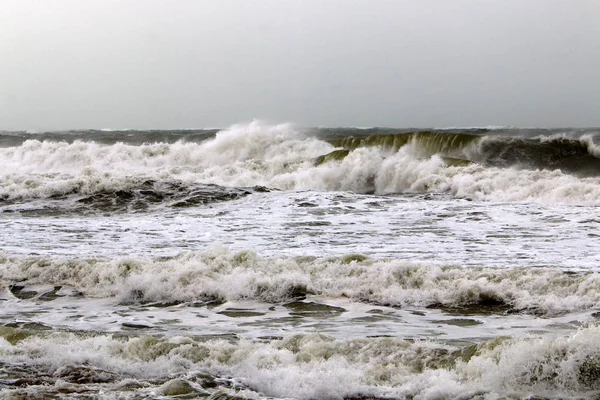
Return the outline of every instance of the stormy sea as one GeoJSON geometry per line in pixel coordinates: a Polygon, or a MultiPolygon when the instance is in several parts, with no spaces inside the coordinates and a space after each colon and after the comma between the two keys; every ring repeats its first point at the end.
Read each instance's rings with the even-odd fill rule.
{"type": "Polygon", "coordinates": [[[174,130],[83,130],[52,132],[0,132],[0,399],[479,399],[594,399],[600,397],[600,129],[528,129],[505,127],[425,129],[363,128],[308,128],[255,121],[222,129],[174,130]]]}

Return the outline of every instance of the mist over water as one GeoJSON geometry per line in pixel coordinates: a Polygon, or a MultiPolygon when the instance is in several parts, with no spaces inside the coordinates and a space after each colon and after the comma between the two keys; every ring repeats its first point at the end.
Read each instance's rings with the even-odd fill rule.
{"type": "Polygon", "coordinates": [[[185,398],[414,399],[581,398],[596,398],[600,393],[600,334],[597,325],[599,295],[600,157],[598,129],[528,129],[493,127],[432,129],[354,128],[299,128],[290,124],[270,125],[257,121],[220,130],[17,132],[0,132],[0,393],[7,398],[185,398]]]}

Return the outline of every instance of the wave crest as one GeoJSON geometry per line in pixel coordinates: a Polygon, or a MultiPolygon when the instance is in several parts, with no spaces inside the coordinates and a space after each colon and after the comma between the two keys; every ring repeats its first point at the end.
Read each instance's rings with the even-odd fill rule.
{"type": "Polygon", "coordinates": [[[197,142],[158,143],[137,145],[118,143],[108,145],[89,141],[60,142],[28,140],[16,147],[0,148],[0,201],[36,199],[64,195],[74,191],[89,194],[130,190],[143,181],[177,181],[187,185],[202,183],[231,187],[250,187],[259,186],[287,190],[335,190],[382,194],[397,193],[447,193],[455,196],[488,201],[526,201],[550,203],[600,204],[600,151],[591,135],[576,137],[565,135],[540,138],[508,137],[493,133],[432,131],[377,135],[354,138],[317,139],[287,124],[269,126],[256,121],[245,125],[237,125],[217,133],[213,138],[197,142]]]}

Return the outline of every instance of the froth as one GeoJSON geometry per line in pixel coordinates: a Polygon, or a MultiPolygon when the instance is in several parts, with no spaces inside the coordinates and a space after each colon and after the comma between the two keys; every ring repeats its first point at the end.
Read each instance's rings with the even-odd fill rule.
{"type": "Polygon", "coordinates": [[[192,301],[209,297],[225,300],[253,299],[270,302],[288,301],[296,296],[310,294],[339,298],[344,297],[362,302],[388,305],[460,307],[491,304],[551,315],[573,311],[594,309],[600,300],[600,276],[596,273],[568,274],[556,269],[542,268],[499,269],[491,268],[468,268],[430,265],[399,260],[377,261],[368,259],[361,261],[352,257],[307,259],[301,258],[263,258],[250,251],[232,252],[222,248],[214,248],[208,252],[188,253],[169,259],[124,258],[111,260],[92,259],[86,260],[2,255],[0,264],[3,268],[2,280],[5,286],[17,282],[21,285],[33,284],[68,285],[83,291],[87,296],[114,297],[123,302],[192,301]]]}
{"type": "Polygon", "coordinates": [[[554,398],[576,397],[594,398],[600,388],[597,379],[600,369],[598,362],[600,331],[598,327],[588,327],[568,336],[537,338],[512,338],[500,337],[472,345],[454,346],[424,341],[408,341],[392,338],[337,340],[319,334],[289,335],[280,340],[256,342],[245,340],[228,341],[216,339],[200,340],[184,337],[143,337],[118,339],[108,336],[87,337],[64,333],[29,337],[12,344],[0,338],[0,353],[7,365],[25,362],[60,376],[61,369],[70,366],[99,369],[122,379],[152,380],[161,383],[174,378],[191,379],[200,374],[234,377],[245,394],[251,397],[262,396],[290,397],[302,399],[340,399],[348,397],[411,398],[433,399],[442,398],[469,398],[484,395],[491,399],[505,396],[521,398],[533,394],[554,398]]]}

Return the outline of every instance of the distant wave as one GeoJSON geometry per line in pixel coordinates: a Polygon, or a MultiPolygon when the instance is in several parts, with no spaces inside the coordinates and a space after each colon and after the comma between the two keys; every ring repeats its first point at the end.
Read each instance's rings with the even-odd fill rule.
{"type": "MultiPolygon", "coordinates": [[[[286,190],[335,190],[382,194],[399,193],[445,193],[454,196],[487,201],[521,201],[551,203],[600,204],[600,147],[597,143],[597,131],[542,132],[538,130],[525,132],[433,131],[411,131],[398,133],[382,128],[364,131],[349,128],[314,131],[299,130],[288,124],[270,125],[255,122],[219,131],[146,131],[124,136],[122,132],[76,132],[54,137],[17,138],[17,143],[6,143],[0,150],[0,201],[25,201],[29,199],[47,199],[75,193],[85,195],[137,190],[140,182],[174,182],[191,187],[196,184],[209,184],[233,188],[263,187],[286,190]]],[[[0,135],[0,143],[11,140],[0,135]]]]}
{"type": "MultiPolygon", "coordinates": [[[[435,130],[503,130],[526,129],[530,129],[522,127],[510,125],[487,125],[485,126],[462,126],[442,127],[438,127],[432,128],[435,130]]],[[[535,129],[540,129],[538,128],[532,128],[535,129]]]]}

